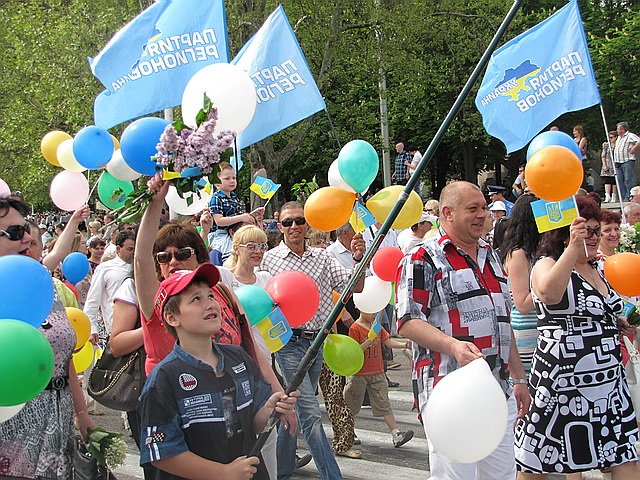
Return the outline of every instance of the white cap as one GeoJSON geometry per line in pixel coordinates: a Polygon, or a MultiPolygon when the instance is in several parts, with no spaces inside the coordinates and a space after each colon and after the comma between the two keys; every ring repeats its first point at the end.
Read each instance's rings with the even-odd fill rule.
{"type": "Polygon", "coordinates": [[[492,203],[489,209],[491,211],[505,211],[506,213],[506,206],[504,202],[499,200],[492,203]]]}
{"type": "Polygon", "coordinates": [[[417,223],[426,222],[430,222],[433,226],[438,221],[438,217],[435,216],[423,211],[420,218],[417,223]]]}

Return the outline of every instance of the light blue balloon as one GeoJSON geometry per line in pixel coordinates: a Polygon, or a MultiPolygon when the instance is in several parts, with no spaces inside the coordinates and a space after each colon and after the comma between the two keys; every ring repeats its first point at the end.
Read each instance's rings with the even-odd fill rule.
{"type": "Polygon", "coordinates": [[[561,146],[569,149],[575,154],[581,163],[583,159],[582,152],[572,137],[565,133],[560,131],[545,131],[534,138],[529,145],[527,152],[527,161],[539,150],[548,146],[561,146]]]}
{"type": "Polygon", "coordinates": [[[151,158],[157,154],[156,147],[166,126],[170,124],[168,121],[157,117],[147,117],[136,120],[125,129],[120,140],[121,153],[126,163],[134,170],[139,173],[147,176],[151,176],[155,175],[156,169],[156,162],[151,158]]]}
{"type": "Polygon", "coordinates": [[[87,256],[79,252],[73,252],[65,258],[62,264],[62,273],[67,280],[74,285],[86,277],[89,271],[90,265],[87,256]]]}
{"type": "Polygon", "coordinates": [[[106,166],[111,159],[114,151],[114,143],[112,137],[107,131],[95,126],[88,126],[80,130],[76,135],[73,141],[73,153],[79,164],[88,169],[92,170],[96,170],[106,166]]]}
{"type": "Polygon", "coordinates": [[[0,318],[14,319],[22,321],[38,328],[50,313],[54,298],[54,287],[50,273],[44,266],[32,258],[22,255],[7,255],[0,257],[0,285],[4,286],[0,291],[0,318]]]}
{"type": "Polygon", "coordinates": [[[245,285],[234,291],[243,307],[251,325],[254,325],[258,323],[270,314],[274,307],[274,302],[268,293],[261,287],[254,285],[245,285]]]}
{"type": "Polygon", "coordinates": [[[345,145],[341,150],[338,157],[338,170],[343,180],[352,188],[357,192],[362,193],[369,187],[377,175],[379,167],[379,159],[376,150],[367,142],[363,140],[352,140],[345,145]]]}

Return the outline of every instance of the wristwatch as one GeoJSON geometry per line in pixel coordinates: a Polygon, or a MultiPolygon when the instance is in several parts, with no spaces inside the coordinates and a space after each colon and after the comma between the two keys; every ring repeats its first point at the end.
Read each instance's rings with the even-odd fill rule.
{"type": "Polygon", "coordinates": [[[513,384],[515,385],[520,384],[527,385],[528,383],[527,379],[521,378],[512,378],[513,384]]]}

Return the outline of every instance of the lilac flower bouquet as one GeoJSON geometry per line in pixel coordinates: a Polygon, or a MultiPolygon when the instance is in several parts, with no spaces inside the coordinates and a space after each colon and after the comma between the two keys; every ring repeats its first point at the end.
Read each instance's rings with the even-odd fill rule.
{"type": "MultiPolygon", "coordinates": [[[[206,184],[206,179],[211,184],[217,183],[217,174],[214,170],[214,164],[228,160],[233,154],[233,144],[236,132],[224,131],[214,134],[219,113],[205,93],[203,107],[196,117],[197,128],[193,131],[179,119],[166,127],[156,147],[157,154],[153,157],[157,165],[157,171],[162,171],[164,180],[171,180],[179,195],[190,205],[193,201],[193,196],[184,194],[192,192],[200,196],[200,191],[206,184]]],[[[142,181],[135,190],[129,194],[123,206],[113,212],[117,215],[117,222],[133,222],[138,221],[150,203],[152,194],[142,181]]]]}

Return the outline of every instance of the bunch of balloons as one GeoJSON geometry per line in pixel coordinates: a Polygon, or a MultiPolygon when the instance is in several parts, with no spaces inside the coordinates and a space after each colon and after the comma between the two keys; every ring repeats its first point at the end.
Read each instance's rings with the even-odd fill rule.
{"type": "Polygon", "coordinates": [[[546,131],[535,137],[530,144],[527,151],[527,163],[525,169],[527,184],[533,193],[545,200],[553,202],[564,200],[574,195],[582,183],[583,179],[582,153],[573,139],[568,135],[559,131],[546,131]]]}
{"type": "Polygon", "coordinates": [[[363,291],[353,294],[353,299],[356,306],[362,312],[375,314],[383,310],[390,302],[394,294],[393,281],[395,283],[398,267],[404,255],[398,247],[389,246],[381,248],[377,251],[372,260],[371,267],[373,274],[365,279],[363,291]]]}

